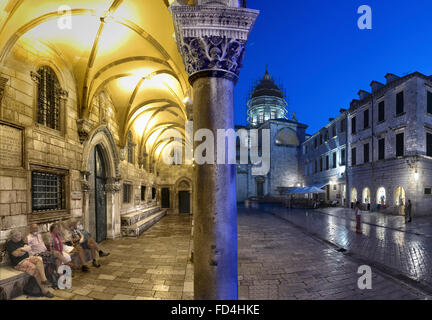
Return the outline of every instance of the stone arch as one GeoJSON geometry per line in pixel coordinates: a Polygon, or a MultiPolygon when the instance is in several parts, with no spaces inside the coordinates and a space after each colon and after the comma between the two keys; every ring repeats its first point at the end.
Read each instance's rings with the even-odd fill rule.
{"type": "Polygon", "coordinates": [[[406,194],[405,189],[401,186],[399,186],[395,188],[394,193],[394,204],[397,206],[402,206],[406,204],[406,194]]]}
{"type": "Polygon", "coordinates": [[[299,146],[300,142],[296,132],[293,129],[289,128],[283,128],[278,131],[278,132],[275,138],[275,142],[277,145],[286,146],[299,146]]]}
{"type": "Polygon", "coordinates": [[[174,209],[177,214],[181,213],[180,212],[180,197],[181,193],[189,193],[189,200],[190,210],[189,214],[192,214],[193,210],[192,200],[193,190],[193,183],[191,179],[185,176],[183,176],[176,181],[175,186],[175,205],[174,209]]]}
{"type": "Polygon", "coordinates": [[[91,152],[96,145],[101,145],[103,151],[104,159],[107,165],[107,176],[114,178],[118,178],[120,174],[119,166],[120,160],[119,156],[114,139],[110,131],[106,125],[103,125],[98,127],[89,134],[89,138],[84,142],[83,153],[83,157],[81,167],[83,172],[86,172],[88,168],[88,163],[90,156],[91,152]]]}
{"type": "Polygon", "coordinates": [[[365,204],[370,204],[371,202],[371,193],[369,188],[367,187],[365,187],[362,192],[362,197],[361,202],[365,204]]]}
{"type": "Polygon", "coordinates": [[[97,146],[105,165],[105,170],[106,182],[105,186],[106,196],[105,202],[106,220],[107,231],[106,235],[108,239],[114,239],[120,237],[121,233],[120,220],[120,181],[119,158],[114,139],[109,129],[104,124],[93,130],[84,144],[83,153],[83,158],[81,166],[83,177],[83,225],[87,230],[91,230],[91,222],[96,213],[94,205],[95,197],[94,185],[92,179],[90,162],[91,156],[97,146]]]}
{"type": "Polygon", "coordinates": [[[358,198],[358,193],[356,188],[352,188],[351,191],[351,202],[353,203],[357,202],[358,198]]]}
{"type": "Polygon", "coordinates": [[[385,187],[379,187],[377,190],[376,199],[376,203],[382,205],[386,205],[387,201],[387,196],[385,187]]]}

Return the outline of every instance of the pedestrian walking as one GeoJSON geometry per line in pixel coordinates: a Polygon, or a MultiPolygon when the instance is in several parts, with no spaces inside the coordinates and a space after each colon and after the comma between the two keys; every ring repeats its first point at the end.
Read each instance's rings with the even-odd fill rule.
{"type": "Polygon", "coordinates": [[[354,211],[356,218],[356,232],[357,234],[361,234],[361,217],[360,202],[358,201],[357,200],[354,211]]]}
{"type": "Polygon", "coordinates": [[[405,208],[405,222],[411,222],[412,220],[411,211],[412,213],[412,207],[411,200],[408,200],[408,201],[405,208]]]}

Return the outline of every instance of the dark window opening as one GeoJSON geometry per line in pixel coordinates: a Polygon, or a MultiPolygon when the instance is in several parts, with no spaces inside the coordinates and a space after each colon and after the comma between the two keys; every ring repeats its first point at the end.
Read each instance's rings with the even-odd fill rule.
{"type": "Polygon", "coordinates": [[[346,151],[347,150],[343,149],[341,151],[341,164],[342,166],[346,165],[346,151]]]}
{"type": "Polygon", "coordinates": [[[60,130],[59,119],[60,106],[62,97],[66,95],[66,92],[61,89],[59,82],[55,73],[49,66],[43,66],[37,71],[37,75],[33,73],[38,82],[37,89],[38,92],[37,97],[37,122],[45,126],[56,130],[60,130]]]}
{"type": "Polygon", "coordinates": [[[364,111],[364,119],[363,117],[364,123],[364,129],[369,128],[369,109],[368,109],[364,111]]]}
{"type": "Polygon", "coordinates": [[[351,153],[352,158],[351,160],[352,166],[355,166],[356,164],[356,156],[357,156],[356,152],[356,148],[352,148],[352,155],[351,153]]]}
{"type": "Polygon", "coordinates": [[[401,133],[396,135],[396,155],[397,157],[404,156],[404,133],[401,133]]]}
{"type": "Polygon", "coordinates": [[[378,122],[382,122],[385,121],[385,103],[386,102],[382,101],[379,103],[378,110],[378,122]]]}
{"type": "Polygon", "coordinates": [[[396,115],[399,115],[404,113],[404,91],[400,92],[396,95],[396,115]]]}
{"type": "Polygon", "coordinates": [[[329,170],[329,165],[330,167],[329,162],[329,157],[327,154],[326,159],[326,170],[329,170]]]}
{"type": "Polygon", "coordinates": [[[427,95],[427,112],[430,114],[432,114],[432,92],[429,92],[428,90],[427,95]]]}
{"type": "Polygon", "coordinates": [[[129,184],[123,184],[123,203],[130,203],[131,201],[131,192],[132,186],[129,184]]]}
{"type": "Polygon", "coordinates": [[[320,172],[324,171],[323,170],[323,158],[320,158],[320,172]]]}
{"type": "Polygon", "coordinates": [[[426,142],[426,155],[432,157],[432,133],[427,133],[426,142]]]}
{"type": "Polygon", "coordinates": [[[424,190],[424,194],[427,195],[432,195],[432,188],[425,188],[424,190]]]}
{"type": "Polygon", "coordinates": [[[155,199],[156,197],[156,188],[152,188],[152,199],[155,199]]]}
{"type": "Polygon", "coordinates": [[[356,117],[353,117],[351,120],[352,130],[352,134],[355,134],[356,132],[356,117]]]}
{"type": "Polygon", "coordinates": [[[341,121],[340,130],[341,133],[345,132],[346,128],[346,119],[342,119],[341,121]]]}
{"type": "Polygon", "coordinates": [[[40,172],[32,172],[32,210],[37,211],[60,210],[65,209],[64,188],[64,176],[60,175],[40,172]]]}
{"type": "Polygon", "coordinates": [[[368,163],[370,159],[369,158],[369,143],[365,143],[367,144],[364,144],[364,163],[368,163]]]}
{"type": "Polygon", "coordinates": [[[385,138],[383,138],[378,140],[378,159],[381,160],[385,159],[385,138]]]}
{"type": "Polygon", "coordinates": [[[146,191],[146,186],[141,186],[141,201],[145,201],[146,191]]]}

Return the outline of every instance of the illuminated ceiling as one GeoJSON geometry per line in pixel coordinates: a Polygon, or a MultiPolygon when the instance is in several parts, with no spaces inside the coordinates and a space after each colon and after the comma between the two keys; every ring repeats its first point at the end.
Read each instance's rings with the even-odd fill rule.
{"type": "Polygon", "coordinates": [[[58,55],[73,74],[76,82],[77,100],[80,117],[85,118],[90,114],[93,96],[103,90],[109,94],[115,106],[117,119],[120,130],[120,144],[125,145],[129,129],[139,137],[139,152],[145,152],[160,158],[159,154],[169,142],[164,135],[170,128],[179,128],[183,135],[186,116],[184,103],[190,95],[190,89],[182,60],[175,43],[172,19],[166,6],[173,1],[163,0],[73,0],[67,2],[60,0],[0,0],[0,64],[7,63],[8,57],[17,44],[34,48],[38,46],[48,47],[58,55]],[[59,8],[66,3],[72,10],[72,28],[61,30],[58,26],[58,19],[63,12],[59,8]]]}

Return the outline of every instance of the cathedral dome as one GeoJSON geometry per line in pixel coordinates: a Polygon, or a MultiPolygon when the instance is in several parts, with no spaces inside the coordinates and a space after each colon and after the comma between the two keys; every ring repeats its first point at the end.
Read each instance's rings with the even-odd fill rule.
{"type": "Polygon", "coordinates": [[[263,77],[260,81],[260,82],[254,89],[251,95],[252,98],[260,97],[265,96],[270,96],[274,97],[283,98],[283,94],[282,91],[278,85],[276,85],[274,81],[268,72],[267,68],[266,71],[263,77]]]}

